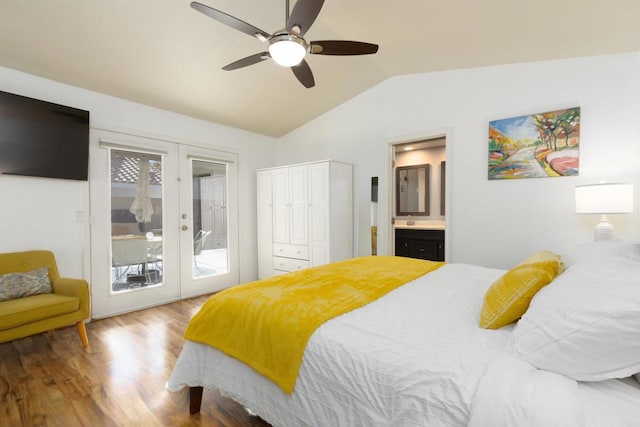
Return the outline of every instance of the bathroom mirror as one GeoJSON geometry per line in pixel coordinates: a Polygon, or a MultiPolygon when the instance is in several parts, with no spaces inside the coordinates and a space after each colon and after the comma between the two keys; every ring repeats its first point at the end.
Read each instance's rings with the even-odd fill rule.
{"type": "Polygon", "coordinates": [[[427,216],[430,214],[429,207],[429,196],[430,164],[416,165],[396,167],[396,216],[404,215],[427,216]]]}

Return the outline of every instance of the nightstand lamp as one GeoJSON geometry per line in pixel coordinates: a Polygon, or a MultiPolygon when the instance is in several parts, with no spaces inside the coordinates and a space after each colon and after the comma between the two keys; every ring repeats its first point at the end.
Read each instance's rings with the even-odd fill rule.
{"type": "Polygon", "coordinates": [[[617,214],[632,213],[634,202],[633,185],[622,183],[602,183],[596,184],[577,186],[575,192],[576,214],[598,214],[602,215],[600,221],[595,230],[595,241],[614,239],[614,227],[608,220],[607,215],[612,214],[617,214]]]}

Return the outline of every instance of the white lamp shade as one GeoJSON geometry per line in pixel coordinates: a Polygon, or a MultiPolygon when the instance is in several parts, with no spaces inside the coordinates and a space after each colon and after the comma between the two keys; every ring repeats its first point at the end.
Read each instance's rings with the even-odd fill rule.
{"type": "Polygon", "coordinates": [[[276,40],[269,45],[269,53],[273,60],[279,65],[289,67],[294,66],[300,63],[306,54],[306,48],[303,41],[300,39],[289,36],[288,38],[282,37],[278,40],[276,40]]]}
{"type": "Polygon", "coordinates": [[[604,184],[583,185],[575,188],[575,192],[576,214],[611,214],[632,213],[634,205],[633,185],[622,183],[602,183],[604,184]]]}

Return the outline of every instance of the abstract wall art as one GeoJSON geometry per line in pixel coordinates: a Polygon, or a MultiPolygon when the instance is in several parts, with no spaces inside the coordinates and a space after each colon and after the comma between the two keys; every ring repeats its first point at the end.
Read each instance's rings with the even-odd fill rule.
{"type": "Polygon", "coordinates": [[[496,120],[489,122],[488,149],[488,180],[549,177],[574,176],[578,175],[579,169],[580,121],[580,106],[565,109],[496,120]]]}

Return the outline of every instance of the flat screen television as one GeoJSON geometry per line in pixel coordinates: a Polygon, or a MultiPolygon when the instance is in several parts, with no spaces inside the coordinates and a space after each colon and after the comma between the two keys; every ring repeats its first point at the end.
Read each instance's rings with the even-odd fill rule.
{"type": "Polygon", "coordinates": [[[0,174],[21,175],[86,181],[88,177],[89,131],[89,112],[79,109],[0,91],[0,174]]]}

